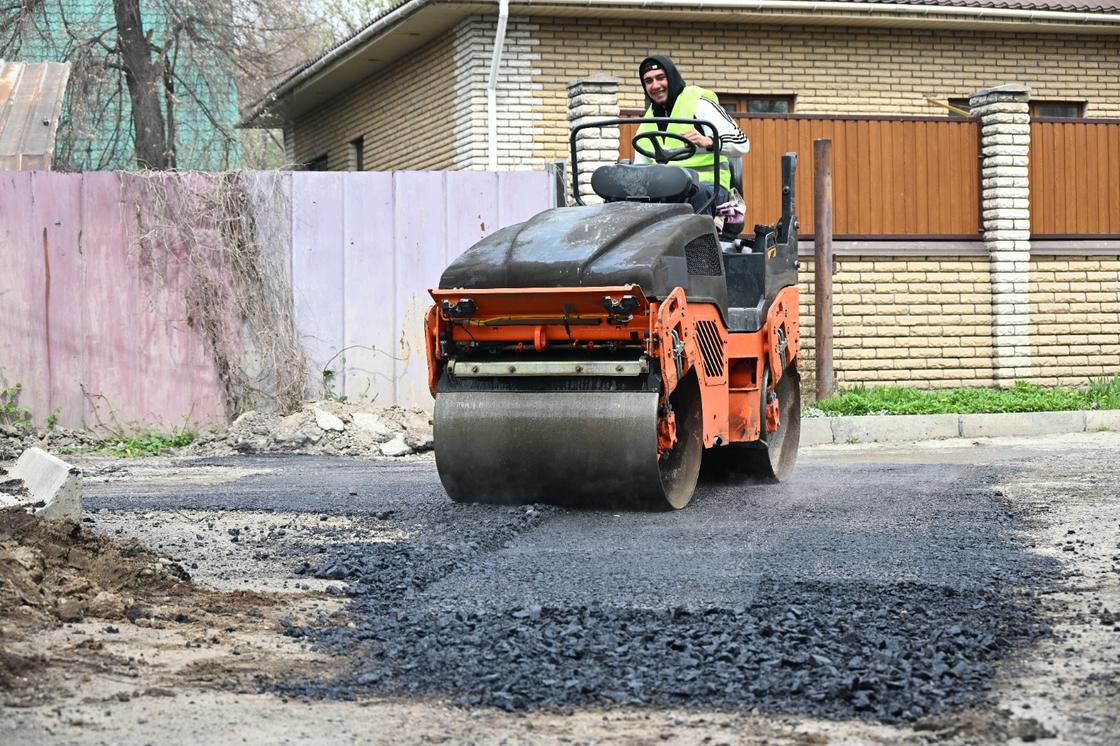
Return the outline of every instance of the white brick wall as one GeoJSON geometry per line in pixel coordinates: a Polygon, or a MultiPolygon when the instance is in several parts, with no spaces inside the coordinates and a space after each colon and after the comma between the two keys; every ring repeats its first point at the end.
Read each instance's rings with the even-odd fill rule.
{"type": "MultiPolygon", "coordinates": [[[[540,105],[540,84],[533,81],[541,73],[536,64],[539,57],[536,38],[537,24],[512,18],[508,24],[499,71],[496,97],[497,109],[498,167],[503,170],[525,170],[539,167],[543,161],[539,155],[544,146],[534,142],[534,133],[542,115],[534,109],[540,105]]],[[[488,168],[487,96],[486,91],[496,29],[496,19],[492,17],[466,19],[456,27],[454,56],[456,109],[453,135],[455,140],[455,168],[481,170],[488,168]]]]}

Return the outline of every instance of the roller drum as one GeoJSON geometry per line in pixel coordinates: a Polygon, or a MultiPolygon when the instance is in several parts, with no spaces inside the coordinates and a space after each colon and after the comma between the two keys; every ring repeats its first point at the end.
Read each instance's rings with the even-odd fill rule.
{"type": "Polygon", "coordinates": [[[434,419],[435,455],[439,476],[448,494],[456,501],[513,504],[542,502],[598,508],[662,509],[683,506],[695,487],[695,473],[690,464],[693,450],[698,464],[699,450],[680,444],[687,468],[678,468],[682,458],[667,454],[659,460],[657,446],[657,394],[649,392],[443,392],[436,396],[434,419]]]}

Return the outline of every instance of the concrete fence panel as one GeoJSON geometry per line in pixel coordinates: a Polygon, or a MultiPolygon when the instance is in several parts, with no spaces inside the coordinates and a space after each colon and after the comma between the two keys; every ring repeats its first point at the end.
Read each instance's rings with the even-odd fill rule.
{"type": "MultiPolygon", "coordinates": [[[[189,202],[222,196],[218,174],[164,175],[163,186],[153,190],[151,177],[113,173],[0,172],[0,385],[22,384],[19,401],[40,423],[54,411],[65,426],[149,424],[165,426],[221,422],[230,412],[229,375],[212,339],[214,323],[238,323],[236,302],[204,319],[198,318],[200,283],[192,274],[192,241],[209,243],[222,252],[223,228],[201,208],[193,210],[189,202]],[[153,229],[154,214],[175,216],[173,230],[153,229]],[[174,192],[175,208],[153,203],[174,192]]],[[[280,172],[238,175],[246,199],[242,207],[261,246],[261,261],[279,275],[290,296],[272,300],[290,307],[306,359],[310,391],[372,400],[385,404],[430,405],[422,331],[422,316],[444,265],[480,238],[554,204],[553,176],[544,172],[455,172],[339,173],[280,172]]],[[[228,345],[252,378],[266,364],[245,332],[228,345]]],[[[233,287],[237,278],[208,276],[205,281],[233,287]]],[[[229,272],[219,260],[216,271],[229,272]]]]}

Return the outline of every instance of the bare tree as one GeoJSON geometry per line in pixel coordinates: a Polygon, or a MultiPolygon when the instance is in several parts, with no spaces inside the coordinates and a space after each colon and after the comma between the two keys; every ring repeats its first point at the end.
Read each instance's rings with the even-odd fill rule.
{"type": "Polygon", "coordinates": [[[66,103],[67,114],[59,129],[55,158],[56,168],[77,170],[122,167],[126,159],[145,169],[228,168],[237,165],[241,131],[236,129],[241,102],[255,100],[299,64],[334,41],[331,29],[304,10],[301,4],[277,0],[112,0],[112,11],[89,7],[96,4],[66,0],[0,0],[0,58],[29,60],[56,59],[72,62],[71,81],[66,103]]]}

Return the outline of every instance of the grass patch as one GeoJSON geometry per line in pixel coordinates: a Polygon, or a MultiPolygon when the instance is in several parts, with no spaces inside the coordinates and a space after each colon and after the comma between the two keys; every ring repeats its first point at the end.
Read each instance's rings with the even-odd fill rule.
{"type": "Polygon", "coordinates": [[[104,441],[97,446],[97,452],[118,457],[134,457],[158,455],[168,450],[188,445],[195,440],[196,435],[190,428],[173,428],[170,434],[147,429],[138,432],[130,436],[111,438],[104,441]]]}
{"type": "Polygon", "coordinates": [[[870,387],[856,386],[813,404],[811,408],[829,416],[996,413],[1060,411],[1094,409],[1120,409],[1120,375],[1110,378],[1094,380],[1085,389],[1051,388],[1020,381],[1009,389],[956,389],[940,391],[924,391],[913,388],[881,386],[870,387]]]}

